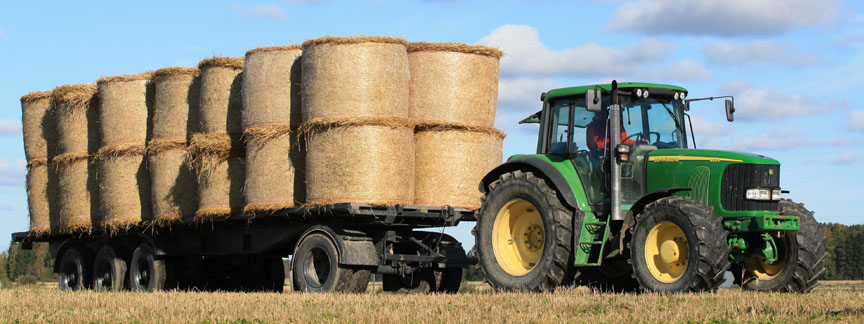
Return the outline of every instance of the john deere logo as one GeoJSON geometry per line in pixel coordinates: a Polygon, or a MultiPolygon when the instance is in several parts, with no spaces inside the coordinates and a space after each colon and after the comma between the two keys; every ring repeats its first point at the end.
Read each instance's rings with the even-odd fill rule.
{"type": "Polygon", "coordinates": [[[773,175],[774,173],[773,169],[769,169],[768,173],[769,175],[773,175]]]}

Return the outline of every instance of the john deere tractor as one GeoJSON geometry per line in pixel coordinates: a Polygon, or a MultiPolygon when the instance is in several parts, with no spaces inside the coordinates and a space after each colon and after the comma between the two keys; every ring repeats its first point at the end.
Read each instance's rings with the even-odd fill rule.
{"type": "Polygon", "coordinates": [[[724,280],[724,274],[731,270],[736,284],[747,290],[805,292],[813,289],[824,270],[825,240],[812,213],[799,204],[781,197],[787,192],[780,187],[780,162],[762,155],[695,148],[693,129],[688,113],[692,102],[725,98],[727,120],[734,121],[734,97],[688,99],[688,90],[676,86],[645,83],[613,83],[556,89],[542,95],[543,109],[519,123],[539,123],[537,153],[515,155],[486,175],[479,187],[485,194],[475,231],[479,263],[489,283],[498,290],[548,291],[563,285],[582,284],[601,291],[691,292],[715,290],[724,280]]]}

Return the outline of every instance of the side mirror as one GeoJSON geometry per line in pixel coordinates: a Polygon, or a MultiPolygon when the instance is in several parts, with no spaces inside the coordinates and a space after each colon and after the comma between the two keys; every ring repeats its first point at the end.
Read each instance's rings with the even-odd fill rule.
{"type": "Polygon", "coordinates": [[[733,101],[729,100],[725,100],[725,110],[727,119],[730,123],[734,121],[734,114],[735,110],[733,101]]]}
{"type": "Polygon", "coordinates": [[[586,96],[585,100],[586,104],[586,109],[591,112],[600,112],[602,108],[602,104],[601,100],[602,94],[600,89],[590,89],[586,91],[586,96]]]}

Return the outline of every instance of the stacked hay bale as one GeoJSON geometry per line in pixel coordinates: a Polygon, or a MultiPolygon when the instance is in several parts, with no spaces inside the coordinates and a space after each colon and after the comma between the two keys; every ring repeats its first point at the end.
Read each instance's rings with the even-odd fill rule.
{"type": "Polygon", "coordinates": [[[53,157],[52,163],[56,168],[58,181],[57,202],[58,211],[56,220],[51,218],[51,232],[70,233],[90,230],[95,222],[99,222],[99,187],[97,181],[95,166],[90,163],[90,155],[95,153],[99,146],[98,105],[97,89],[95,84],[78,84],[61,86],[53,90],[51,96],[52,107],[57,117],[57,155],[53,157]]]}
{"type": "Polygon", "coordinates": [[[29,229],[31,233],[41,235],[49,233],[51,214],[55,209],[50,206],[56,199],[56,177],[52,173],[48,163],[56,151],[56,119],[51,108],[50,98],[51,92],[47,91],[31,92],[21,97],[22,113],[22,121],[25,155],[27,163],[26,188],[29,206],[30,225],[29,229]]]}
{"type": "Polygon", "coordinates": [[[305,134],[308,150],[306,157],[307,205],[317,205],[346,202],[380,205],[412,204],[414,199],[414,163],[413,122],[409,117],[408,87],[409,77],[407,50],[407,42],[396,37],[325,37],[304,42],[301,76],[304,123],[301,132],[305,134]]]}
{"type": "Polygon", "coordinates": [[[102,145],[95,157],[98,162],[98,176],[100,188],[100,201],[102,218],[99,225],[109,231],[124,230],[151,218],[150,181],[144,162],[147,137],[149,108],[152,104],[152,92],[148,86],[150,72],[141,74],[104,77],[99,79],[97,83],[101,103],[99,111],[102,145]]]}
{"type": "Polygon", "coordinates": [[[246,53],[242,80],[243,126],[246,149],[245,171],[246,181],[244,192],[246,206],[243,211],[248,214],[259,212],[270,212],[295,206],[297,202],[303,202],[304,189],[302,176],[304,172],[296,170],[303,167],[304,152],[299,151],[300,145],[291,145],[297,142],[295,131],[301,122],[302,114],[300,99],[300,59],[302,52],[301,46],[264,47],[251,50],[246,53]]]}
{"type": "Polygon", "coordinates": [[[174,67],[155,70],[150,80],[154,93],[154,100],[151,127],[152,135],[147,144],[148,168],[150,172],[153,215],[153,222],[157,224],[166,224],[179,221],[185,216],[193,216],[197,208],[197,183],[186,155],[186,148],[197,124],[197,119],[194,115],[198,110],[200,83],[198,79],[198,70],[193,68],[174,67]]]}
{"type": "Polygon", "coordinates": [[[484,175],[501,162],[503,132],[494,129],[497,99],[500,51],[492,48],[454,43],[411,43],[408,50],[411,74],[410,89],[411,116],[418,121],[415,136],[416,168],[416,189],[415,204],[427,206],[448,206],[472,209],[480,208],[481,194],[478,189],[478,184],[484,175]]]}
{"type": "Polygon", "coordinates": [[[242,145],[242,113],[241,86],[243,63],[243,58],[216,57],[200,61],[199,66],[201,80],[199,113],[200,123],[198,131],[191,140],[189,150],[198,179],[199,206],[195,215],[197,219],[204,220],[216,217],[226,217],[242,211],[244,200],[242,192],[245,177],[244,156],[245,150],[242,145]]]}

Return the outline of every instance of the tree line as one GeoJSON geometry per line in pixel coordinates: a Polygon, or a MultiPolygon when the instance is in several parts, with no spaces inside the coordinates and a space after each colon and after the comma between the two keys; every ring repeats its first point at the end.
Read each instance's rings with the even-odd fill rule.
{"type": "MultiPolygon", "coordinates": [[[[827,280],[864,280],[864,225],[846,225],[833,223],[821,224],[821,230],[826,239],[826,248],[828,256],[825,261],[826,271],[822,279],[827,280]]],[[[47,243],[34,243],[32,250],[24,250],[20,244],[12,242],[7,251],[0,253],[0,287],[7,287],[11,282],[26,283],[55,280],[57,275],[53,273],[54,259],[50,257],[47,243]]],[[[469,267],[465,272],[465,280],[482,280],[482,272],[475,267],[469,267]]],[[[474,250],[468,253],[473,256],[474,250]]]]}

